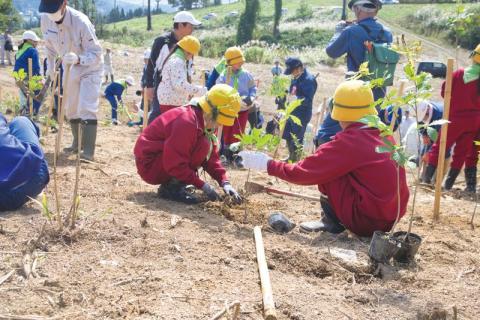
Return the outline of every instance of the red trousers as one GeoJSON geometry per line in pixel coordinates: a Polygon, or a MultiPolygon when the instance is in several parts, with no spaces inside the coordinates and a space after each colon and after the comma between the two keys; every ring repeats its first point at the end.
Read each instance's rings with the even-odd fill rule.
{"type": "Polygon", "coordinates": [[[248,119],[248,111],[242,111],[244,112],[240,112],[237,119],[235,119],[233,126],[230,127],[226,126],[223,127],[223,143],[227,145],[234,143],[239,141],[239,139],[235,138],[235,135],[242,135],[245,131],[246,126],[248,119]]]}
{"type": "MultiPolygon", "coordinates": [[[[461,169],[465,162],[466,167],[467,167],[472,165],[472,161],[476,161],[475,159],[471,159],[472,150],[474,146],[473,142],[480,126],[480,119],[473,119],[452,119],[448,127],[448,132],[446,140],[446,150],[450,149],[455,144],[452,157],[451,168],[456,169],[461,169]],[[467,159],[470,155],[470,158],[467,164],[467,159]]],[[[438,159],[440,144],[440,137],[439,137],[432,147],[428,155],[428,163],[436,167],[438,163],[438,159]]],[[[440,136],[444,133],[444,130],[440,130],[440,136]]]]}
{"type": "Polygon", "coordinates": [[[161,115],[162,114],[174,108],[176,108],[180,106],[166,105],[159,105],[160,111],[161,115]]]}

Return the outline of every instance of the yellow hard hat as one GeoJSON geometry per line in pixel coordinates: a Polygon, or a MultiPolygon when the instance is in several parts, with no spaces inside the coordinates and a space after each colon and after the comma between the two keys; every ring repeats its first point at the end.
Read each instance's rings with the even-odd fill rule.
{"type": "Polygon", "coordinates": [[[211,114],[213,119],[218,123],[225,126],[232,126],[236,117],[237,119],[241,106],[241,97],[235,89],[225,84],[217,84],[210,89],[206,94],[199,99],[199,105],[206,114],[211,114]]]}
{"type": "Polygon", "coordinates": [[[177,45],[185,51],[189,53],[194,55],[198,55],[199,52],[201,47],[199,40],[195,37],[190,35],[182,38],[177,44],[177,45]]]}
{"type": "Polygon", "coordinates": [[[472,51],[470,56],[472,59],[474,63],[480,64],[480,44],[478,44],[476,48],[472,51]]]}
{"type": "Polygon", "coordinates": [[[331,116],[334,120],[341,121],[357,121],[367,115],[376,115],[377,111],[374,106],[370,106],[374,101],[372,90],[366,83],[360,80],[349,80],[351,81],[346,81],[340,84],[335,91],[333,101],[333,110],[331,116]]]}
{"type": "Polygon", "coordinates": [[[245,62],[245,59],[242,50],[238,47],[231,47],[226,50],[224,57],[228,66],[231,66],[236,64],[245,62]]]}

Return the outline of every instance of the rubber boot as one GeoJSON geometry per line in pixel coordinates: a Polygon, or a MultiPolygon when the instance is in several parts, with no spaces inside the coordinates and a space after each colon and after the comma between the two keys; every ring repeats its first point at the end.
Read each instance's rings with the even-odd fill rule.
{"type": "Polygon", "coordinates": [[[444,189],[447,190],[451,190],[454,184],[457,177],[461,170],[459,169],[454,168],[450,168],[447,175],[446,179],[444,183],[444,189]]]}
{"type": "Polygon", "coordinates": [[[97,132],[97,120],[86,120],[82,122],[83,127],[82,134],[82,146],[83,151],[80,157],[82,160],[93,161],[94,157],[95,147],[97,132]]]}
{"type": "Polygon", "coordinates": [[[81,119],[71,119],[70,122],[71,129],[73,137],[73,140],[71,146],[69,147],[63,148],[64,152],[74,153],[78,152],[78,131],[81,119]]]}
{"type": "Polygon", "coordinates": [[[476,193],[477,175],[477,167],[472,167],[468,168],[465,168],[464,170],[466,183],[466,187],[465,191],[473,193],[476,193]]]}
{"type": "Polygon", "coordinates": [[[114,80],[114,76],[112,73],[111,77],[111,81],[113,84],[114,80]]]}
{"type": "Polygon", "coordinates": [[[424,177],[423,178],[423,182],[427,184],[432,184],[432,179],[435,173],[436,169],[436,167],[430,164],[427,164],[425,171],[424,177]]]}
{"type": "Polygon", "coordinates": [[[188,190],[187,186],[183,183],[174,178],[166,183],[162,184],[159,188],[157,193],[160,198],[171,200],[188,204],[195,204],[199,203],[198,199],[193,193],[188,190]]]}

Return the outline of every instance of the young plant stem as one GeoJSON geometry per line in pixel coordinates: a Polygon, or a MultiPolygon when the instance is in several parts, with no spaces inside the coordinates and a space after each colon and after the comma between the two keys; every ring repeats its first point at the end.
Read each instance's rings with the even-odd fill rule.
{"type": "Polygon", "coordinates": [[[397,163],[396,167],[397,179],[397,215],[394,223],[390,231],[390,234],[393,234],[397,224],[399,220],[400,214],[400,209],[401,205],[400,198],[400,167],[397,163]]]}
{"type": "Polygon", "coordinates": [[[75,227],[75,222],[77,218],[78,202],[78,190],[80,174],[80,157],[82,141],[82,127],[83,123],[78,126],[78,143],[79,147],[77,151],[76,164],[76,172],[74,189],[71,208],[70,207],[70,212],[69,217],[68,217],[66,222],[70,225],[70,229],[74,229],[75,227]]]}
{"type": "MultiPolygon", "coordinates": [[[[244,204],[244,216],[243,223],[246,224],[247,222],[248,209],[247,205],[247,201],[245,199],[244,204]]],[[[252,170],[248,169],[247,177],[246,181],[245,186],[248,185],[249,180],[251,171],[252,170]]],[[[246,189],[245,191],[247,192],[246,189]]]]}
{"type": "Polygon", "coordinates": [[[286,124],[285,122],[282,128],[281,126],[280,134],[279,132],[280,142],[276,147],[274,151],[273,157],[271,158],[276,159],[278,155],[279,148],[281,144],[282,139],[286,124]]]}
{"type": "Polygon", "coordinates": [[[54,105],[55,105],[55,94],[57,90],[57,86],[59,83],[59,74],[61,74],[57,71],[55,71],[54,76],[53,84],[51,92],[52,93],[52,97],[51,102],[49,105],[46,123],[45,131],[45,135],[48,135],[49,128],[49,122],[52,117],[54,105]]]}

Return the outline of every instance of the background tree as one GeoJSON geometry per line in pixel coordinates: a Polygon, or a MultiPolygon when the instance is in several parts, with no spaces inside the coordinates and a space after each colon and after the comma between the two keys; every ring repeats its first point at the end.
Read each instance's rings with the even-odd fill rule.
{"type": "Polygon", "coordinates": [[[275,2],[274,22],[273,30],[273,34],[274,38],[278,39],[280,35],[279,26],[280,21],[282,13],[282,0],[274,0],[275,2]]]}
{"type": "Polygon", "coordinates": [[[253,39],[253,34],[256,26],[256,22],[259,14],[260,8],[259,0],[245,0],[245,11],[241,14],[239,22],[237,31],[236,40],[237,44],[240,45],[245,43],[253,39]]]}
{"type": "Polygon", "coordinates": [[[214,5],[221,5],[221,0],[214,0],[214,5]]]}
{"type": "Polygon", "coordinates": [[[147,15],[147,31],[151,31],[152,30],[151,15],[151,0],[148,0],[147,15]]]}
{"type": "Polygon", "coordinates": [[[8,29],[14,31],[20,28],[22,23],[21,18],[18,13],[16,9],[14,8],[12,0],[0,0],[0,30],[3,34],[3,32],[8,29]]]}

